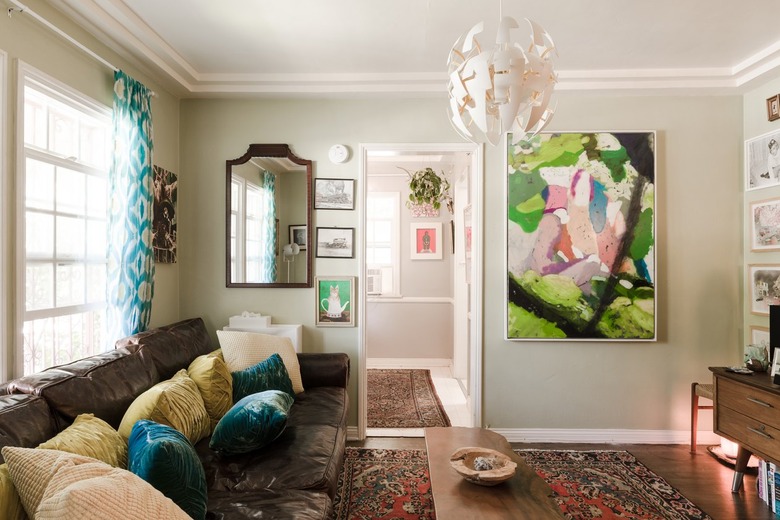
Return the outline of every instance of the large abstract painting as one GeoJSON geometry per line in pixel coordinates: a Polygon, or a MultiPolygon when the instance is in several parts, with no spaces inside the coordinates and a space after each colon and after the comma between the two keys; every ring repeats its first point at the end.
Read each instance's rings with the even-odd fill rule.
{"type": "Polygon", "coordinates": [[[650,132],[542,133],[513,145],[510,134],[507,141],[507,338],[514,340],[546,339],[595,340],[652,340],[656,339],[655,257],[655,132],[650,132]]]}

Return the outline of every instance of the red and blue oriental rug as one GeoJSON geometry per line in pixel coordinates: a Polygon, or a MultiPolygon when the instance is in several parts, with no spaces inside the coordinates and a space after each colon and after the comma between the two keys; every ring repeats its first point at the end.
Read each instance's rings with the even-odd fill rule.
{"type": "MultiPolygon", "coordinates": [[[[565,518],[579,520],[591,519],[676,520],[712,520],[709,516],[683,496],[662,478],[650,470],[627,451],[593,451],[515,450],[554,490],[554,498],[565,518]]],[[[425,450],[404,450],[347,448],[344,465],[339,480],[334,506],[334,520],[377,520],[381,519],[432,520],[436,518],[432,498],[425,450]]]]}

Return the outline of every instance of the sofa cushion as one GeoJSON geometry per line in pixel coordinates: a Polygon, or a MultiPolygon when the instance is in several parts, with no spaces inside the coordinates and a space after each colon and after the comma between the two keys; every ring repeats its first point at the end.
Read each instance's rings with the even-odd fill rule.
{"type": "Polygon", "coordinates": [[[296,394],[304,390],[298,358],[291,340],[286,337],[239,331],[225,331],[217,330],[217,336],[227,365],[231,372],[242,370],[263,361],[273,354],[278,353],[281,357],[286,367],[292,383],[293,389],[296,394]]]}
{"type": "Polygon", "coordinates": [[[93,458],[115,467],[127,468],[127,445],[125,440],[117,431],[104,421],[91,414],[82,414],[75,419],[74,423],[51,439],[39,445],[37,448],[58,450],[93,458]]]}
{"type": "Polygon", "coordinates": [[[274,390],[269,390],[248,395],[235,404],[218,423],[209,442],[210,448],[226,455],[235,455],[257,450],[271,443],[284,431],[289,410],[293,403],[293,397],[285,392],[274,390]]]}
{"type": "Polygon", "coordinates": [[[221,348],[209,354],[199,356],[189,364],[187,372],[198,388],[203,399],[205,408],[210,419],[210,432],[214,429],[218,422],[233,405],[233,385],[232,376],[221,354],[221,348]]]}
{"type": "MultiPolygon", "coordinates": [[[[0,449],[4,446],[16,446],[33,448],[57,434],[59,430],[55,418],[46,401],[41,397],[32,395],[14,394],[0,396],[0,449]]],[[[0,456],[0,463],[4,462],[2,456],[0,456]]]]}
{"type": "Polygon", "coordinates": [[[265,489],[242,494],[230,493],[209,493],[208,520],[239,520],[262,519],[332,520],[332,501],[326,493],[320,492],[293,490],[275,490],[265,489]]]}
{"type": "Polygon", "coordinates": [[[83,413],[91,413],[110,424],[114,428],[118,427],[124,412],[136,397],[159,381],[158,373],[152,361],[126,349],[119,349],[98,354],[61,366],[55,367],[11,381],[9,387],[13,393],[37,394],[45,399],[56,416],[58,428],[62,429],[73,422],[77,416],[83,413]]]}
{"type": "Polygon", "coordinates": [[[346,388],[330,387],[315,387],[297,395],[295,403],[291,409],[288,418],[287,426],[314,425],[327,425],[346,428],[348,408],[348,396],[346,388]]]}
{"type": "Polygon", "coordinates": [[[279,354],[274,353],[267,359],[248,368],[231,373],[233,384],[233,401],[237,402],[248,395],[269,390],[279,390],[289,394],[294,400],[295,396],[289,375],[279,354]]]}
{"type": "Polygon", "coordinates": [[[23,507],[15,486],[12,480],[6,464],[0,464],[0,518],[4,520],[27,520],[27,515],[23,507]]]}
{"type": "Polygon", "coordinates": [[[126,470],[115,468],[97,460],[55,450],[34,449],[6,447],[2,449],[8,462],[8,467],[28,515],[37,519],[58,519],[105,520],[135,518],[163,518],[175,520],[188,520],[188,516],[170,500],[143,480],[126,470]]]}
{"type": "Polygon", "coordinates": [[[208,435],[210,430],[210,421],[198,388],[183,368],[170,379],[159,383],[142,394],[127,408],[118,430],[124,438],[129,438],[133,426],[138,420],[147,419],[170,426],[184,434],[194,444],[208,435]]]}
{"type": "Polygon", "coordinates": [[[169,325],[138,333],[119,340],[115,344],[116,348],[123,348],[138,354],[155,366],[159,376],[159,381],[167,380],[183,367],[187,367],[192,360],[201,355],[206,354],[214,350],[203,320],[199,318],[192,318],[169,325]]]}
{"type": "Polygon", "coordinates": [[[133,426],[129,440],[129,470],[143,479],[176,503],[186,513],[195,520],[205,520],[207,496],[204,470],[192,445],[184,435],[169,426],[146,420],[140,420],[133,426]]]}

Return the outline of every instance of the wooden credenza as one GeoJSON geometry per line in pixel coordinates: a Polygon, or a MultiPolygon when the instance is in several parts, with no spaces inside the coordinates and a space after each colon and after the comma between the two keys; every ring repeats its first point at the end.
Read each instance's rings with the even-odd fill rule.
{"type": "Polygon", "coordinates": [[[710,367],[714,381],[714,421],[713,430],[717,434],[731,440],[739,445],[732,491],[739,491],[747,464],[752,454],[780,465],[780,385],[772,384],[772,379],[767,373],[754,373],[750,375],[742,375],[727,371],[724,367],[710,367]]]}

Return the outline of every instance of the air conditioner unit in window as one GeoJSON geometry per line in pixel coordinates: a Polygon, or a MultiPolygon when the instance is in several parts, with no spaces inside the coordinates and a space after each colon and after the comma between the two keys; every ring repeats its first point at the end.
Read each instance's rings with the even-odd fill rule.
{"type": "Polygon", "coordinates": [[[367,281],[366,286],[368,295],[377,295],[382,293],[382,269],[367,269],[367,281]]]}

